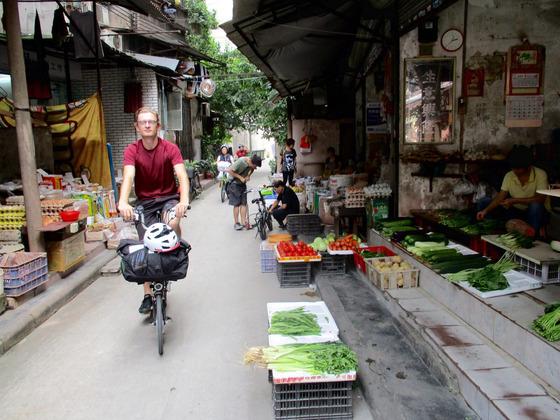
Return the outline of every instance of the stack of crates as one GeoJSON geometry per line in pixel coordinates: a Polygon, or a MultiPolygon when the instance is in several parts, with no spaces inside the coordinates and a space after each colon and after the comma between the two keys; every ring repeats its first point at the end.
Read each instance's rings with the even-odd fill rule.
{"type": "Polygon", "coordinates": [[[267,241],[263,241],[260,246],[260,250],[261,272],[264,273],[272,273],[276,272],[276,262],[277,264],[276,258],[275,251],[274,247],[275,245],[267,241]]]}
{"type": "Polygon", "coordinates": [[[286,220],[287,230],[291,235],[298,236],[298,235],[311,237],[321,235],[323,228],[319,216],[315,214],[292,214],[287,216],[286,220]]]}
{"type": "Polygon", "coordinates": [[[541,262],[541,264],[536,263],[516,254],[514,257],[515,262],[519,263],[519,270],[524,271],[535,277],[544,284],[560,283],[560,264],[557,262],[541,262]]]}
{"type": "Polygon", "coordinates": [[[311,284],[312,270],[311,262],[303,262],[285,263],[277,262],[276,269],[277,277],[281,288],[298,287],[307,287],[311,284]]]}
{"type": "Polygon", "coordinates": [[[48,274],[47,257],[46,253],[26,252],[15,252],[17,253],[6,254],[0,258],[0,267],[3,271],[4,275],[4,292],[7,297],[17,297],[31,290],[44,283],[48,280],[48,274]]]}
{"type": "Polygon", "coordinates": [[[272,394],[275,419],[352,419],[353,415],[352,406],[352,387],[353,381],[341,381],[337,382],[301,383],[279,384],[273,384],[273,389],[272,394]]]}
{"type": "Polygon", "coordinates": [[[348,255],[332,255],[327,252],[321,252],[321,261],[318,265],[318,274],[331,276],[329,275],[343,275],[346,273],[347,261],[348,255]]]}

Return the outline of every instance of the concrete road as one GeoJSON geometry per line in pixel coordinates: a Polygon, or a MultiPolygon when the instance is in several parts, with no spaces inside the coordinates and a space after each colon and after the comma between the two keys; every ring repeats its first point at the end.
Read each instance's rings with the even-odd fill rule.
{"type": "MultiPolygon", "coordinates": [[[[183,237],[192,244],[191,263],[187,279],[174,284],[169,295],[169,314],[173,319],[166,328],[165,355],[158,356],[154,327],[137,312],[142,296],[141,287],[125,282],[120,276],[100,278],[17,345],[0,358],[0,419],[256,419],[273,419],[270,383],[265,370],[242,365],[243,353],[248,347],[267,344],[266,303],[272,301],[302,301],[318,299],[307,289],[281,289],[274,274],[260,273],[259,242],[254,231],[234,231],[230,205],[220,203],[218,188],[210,188],[193,206],[188,218],[184,220],[183,237]]],[[[354,419],[370,419],[370,414],[359,393],[355,392],[354,419]]],[[[265,164],[249,184],[256,187],[267,182],[265,164]]]]}

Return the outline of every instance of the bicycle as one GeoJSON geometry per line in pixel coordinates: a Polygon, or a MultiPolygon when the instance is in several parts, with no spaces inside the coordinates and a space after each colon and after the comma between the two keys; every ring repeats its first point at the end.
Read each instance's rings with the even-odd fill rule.
{"type": "MultiPolygon", "coordinates": [[[[152,325],[156,326],[156,331],[158,346],[158,352],[160,356],[163,355],[164,333],[165,326],[168,320],[172,320],[167,315],[166,306],[167,308],[167,294],[170,289],[169,284],[169,280],[152,280],[150,286],[153,292],[152,295],[152,306],[151,317],[152,325]]],[[[144,228],[148,228],[144,223],[143,206],[139,206],[134,209],[134,219],[140,223],[144,228]]],[[[167,216],[167,223],[176,218],[175,209],[169,209],[167,216]]],[[[191,246],[185,242],[187,256],[191,249],[191,246]]],[[[157,212],[157,221],[162,222],[161,212],[157,212]]],[[[190,209],[189,205],[186,209],[190,209]]]]}
{"type": "Polygon", "coordinates": [[[197,198],[202,192],[202,186],[201,184],[198,170],[195,168],[187,168],[187,174],[189,179],[190,189],[189,194],[190,192],[190,199],[191,201],[197,198]]]}
{"type": "MultiPolygon", "coordinates": [[[[266,240],[267,236],[267,230],[272,231],[273,230],[272,215],[268,211],[264,197],[259,189],[259,197],[252,200],[251,203],[253,204],[257,204],[258,208],[257,213],[255,213],[255,225],[253,225],[257,227],[257,233],[262,240],[266,240]]],[[[253,192],[255,190],[249,190],[245,193],[253,192]]]]}
{"type": "Polygon", "coordinates": [[[227,190],[228,180],[227,173],[224,171],[232,164],[229,162],[218,162],[218,170],[220,174],[222,174],[219,178],[220,196],[222,204],[223,203],[227,197],[227,190]]]}

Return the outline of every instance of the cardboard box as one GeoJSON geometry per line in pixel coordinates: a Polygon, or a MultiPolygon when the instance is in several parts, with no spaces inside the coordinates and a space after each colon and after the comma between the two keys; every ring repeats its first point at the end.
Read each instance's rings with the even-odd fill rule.
{"type": "Polygon", "coordinates": [[[47,250],[48,266],[50,271],[64,272],[76,264],[82,261],[85,257],[85,239],[84,232],[82,231],[76,234],[59,241],[53,241],[47,242],[47,250]]]}

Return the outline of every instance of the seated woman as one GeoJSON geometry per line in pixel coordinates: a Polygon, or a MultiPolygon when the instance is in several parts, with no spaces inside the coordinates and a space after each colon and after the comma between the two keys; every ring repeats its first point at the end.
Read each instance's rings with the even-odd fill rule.
{"type": "Polygon", "coordinates": [[[506,220],[513,219],[520,219],[526,221],[535,231],[535,235],[539,236],[541,228],[544,226],[547,213],[544,205],[546,197],[536,193],[537,189],[548,189],[548,181],[546,172],[539,168],[532,166],[531,150],[525,146],[518,146],[512,150],[508,159],[511,169],[504,177],[500,191],[493,200],[487,200],[483,209],[477,213],[477,219],[482,220],[491,212],[501,213],[501,217],[506,220]]]}
{"type": "Polygon", "coordinates": [[[271,206],[269,210],[277,221],[281,229],[286,228],[284,221],[289,214],[298,214],[300,207],[299,200],[295,192],[289,187],[287,187],[283,181],[278,180],[273,183],[273,187],[277,194],[277,198],[271,206]]]}

